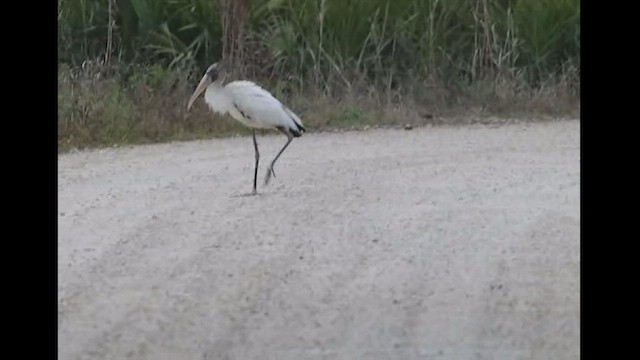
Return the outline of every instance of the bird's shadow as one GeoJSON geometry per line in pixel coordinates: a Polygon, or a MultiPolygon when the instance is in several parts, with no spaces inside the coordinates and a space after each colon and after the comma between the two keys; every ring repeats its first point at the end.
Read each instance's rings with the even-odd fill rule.
{"type": "Polygon", "coordinates": [[[257,193],[251,192],[247,193],[236,194],[230,195],[231,198],[235,198],[252,197],[259,197],[264,195],[263,193],[255,192],[257,193]]]}

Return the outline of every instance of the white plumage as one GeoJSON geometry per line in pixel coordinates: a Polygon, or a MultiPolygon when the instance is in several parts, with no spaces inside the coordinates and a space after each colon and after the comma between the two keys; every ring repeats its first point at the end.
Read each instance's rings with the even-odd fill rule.
{"type": "Polygon", "coordinates": [[[212,110],[223,115],[228,113],[233,118],[248,127],[260,129],[275,129],[278,127],[283,127],[299,133],[302,122],[294,113],[281,103],[267,91],[251,81],[241,81],[235,81],[223,86],[215,82],[209,85],[205,92],[205,101],[212,110]]]}
{"type": "Polygon", "coordinates": [[[299,117],[274,97],[267,91],[251,81],[235,81],[223,86],[226,73],[224,65],[216,63],[210,66],[201,80],[188,103],[187,108],[189,110],[199,95],[204,92],[205,101],[213,111],[223,115],[228,114],[233,118],[248,127],[253,129],[253,138],[255,153],[255,166],[252,195],[256,194],[257,174],[259,159],[259,152],[254,129],[276,129],[287,135],[287,142],[268,167],[265,181],[267,185],[272,174],[275,178],[273,167],[277,159],[287,147],[294,137],[300,137],[305,130],[299,117]]]}

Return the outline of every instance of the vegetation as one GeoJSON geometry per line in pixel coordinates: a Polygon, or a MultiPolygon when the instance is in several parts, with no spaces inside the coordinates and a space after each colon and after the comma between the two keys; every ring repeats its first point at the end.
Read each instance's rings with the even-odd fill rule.
{"type": "Polygon", "coordinates": [[[404,123],[423,123],[444,119],[476,118],[488,115],[577,115],[580,84],[580,7],[577,0],[176,0],[58,0],[59,42],[59,148],[146,142],[228,135],[246,131],[229,119],[213,119],[204,106],[198,106],[190,115],[185,112],[185,103],[206,67],[222,57],[233,59],[237,74],[260,82],[299,113],[309,129],[404,123]]]}

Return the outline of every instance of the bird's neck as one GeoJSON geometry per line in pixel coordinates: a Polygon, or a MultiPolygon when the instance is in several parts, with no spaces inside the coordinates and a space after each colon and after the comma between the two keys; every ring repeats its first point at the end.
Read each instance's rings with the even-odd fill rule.
{"type": "Polygon", "coordinates": [[[219,113],[224,114],[228,112],[233,106],[232,101],[228,95],[225,91],[222,80],[216,80],[210,84],[207,88],[205,92],[205,100],[212,110],[219,113]]]}
{"type": "Polygon", "coordinates": [[[218,79],[210,84],[212,85],[210,86],[217,88],[222,88],[223,86],[224,79],[218,79]]]}

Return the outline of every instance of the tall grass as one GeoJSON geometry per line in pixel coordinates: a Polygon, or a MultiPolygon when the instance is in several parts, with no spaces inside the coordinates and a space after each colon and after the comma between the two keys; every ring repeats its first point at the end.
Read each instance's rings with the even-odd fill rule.
{"type": "Polygon", "coordinates": [[[532,80],[543,78],[567,65],[579,66],[580,36],[580,9],[578,0],[324,0],[235,0],[170,0],[164,1],[142,0],[59,0],[60,61],[76,63],[104,55],[109,33],[109,3],[113,8],[115,47],[111,50],[127,60],[175,62],[182,57],[188,57],[203,67],[222,54],[225,40],[221,21],[233,22],[247,17],[245,35],[252,40],[248,46],[265,48],[279,68],[302,75],[312,73],[320,77],[336,76],[340,73],[352,71],[374,77],[385,71],[413,70],[423,74],[435,72],[456,77],[462,73],[473,78],[504,68],[524,71],[532,80]],[[246,2],[246,8],[229,15],[223,7],[246,2]]]}
{"type": "MultiPolygon", "coordinates": [[[[265,83],[281,96],[296,94],[299,101],[304,104],[305,93],[342,100],[366,98],[383,107],[397,107],[401,103],[429,108],[431,112],[447,108],[494,104],[518,104],[554,107],[558,97],[577,98],[579,93],[580,49],[580,5],[578,0],[217,0],[59,0],[59,62],[76,72],[89,60],[102,64],[101,71],[121,93],[129,91],[127,80],[131,75],[148,68],[163,69],[164,83],[174,83],[177,75],[188,77],[191,85],[206,66],[222,57],[233,57],[237,71],[265,83]]],[[[71,99],[70,90],[89,75],[74,78],[67,75],[68,87],[61,87],[62,98],[71,99]]],[[[140,107],[137,100],[123,107],[140,107]]],[[[76,109],[63,114],[70,116],[81,110],[76,109]]],[[[73,106],[61,103],[63,109],[73,106]]]]}

